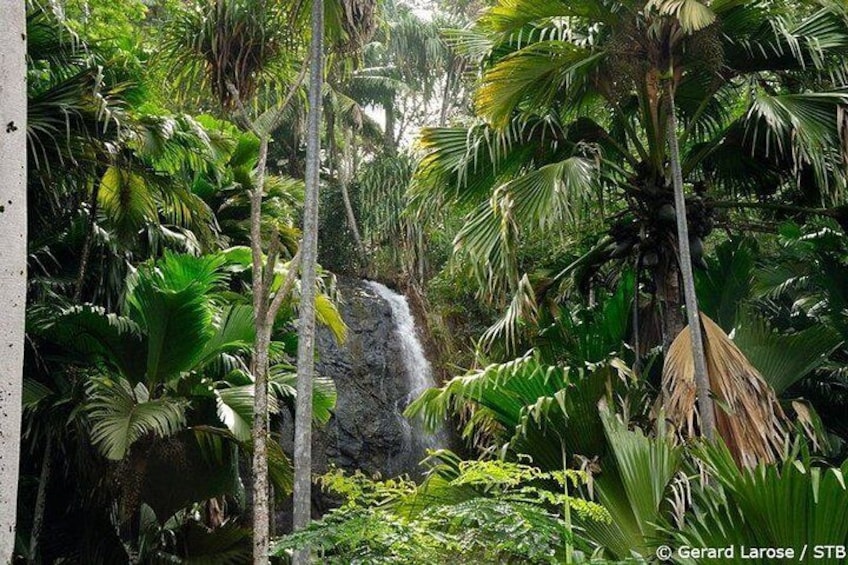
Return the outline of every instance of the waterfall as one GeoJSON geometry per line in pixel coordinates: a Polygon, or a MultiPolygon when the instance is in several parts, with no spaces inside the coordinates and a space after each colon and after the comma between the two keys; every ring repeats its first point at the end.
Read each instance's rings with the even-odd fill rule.
{"type": "MultiPolygon", "coordinates": [[[[431,365],[425,356],[423,347],[419,339],[415,323],[406,297],[393,291],[384,285],[374,281],[366,281],[367,285],[381,298],[388,303],[391,309],[394,326],[394,332],[400,346],[408,390],[405,405],[395,407],[400,413],[413,400],[426,390],[436,386],[431,365]]],[[[416,423],[415,428],[417,439],[424,448],[436,449],[447,446],[444,431],[440,430],[432,434],[424,431],[420,423],[416,423]]]]}

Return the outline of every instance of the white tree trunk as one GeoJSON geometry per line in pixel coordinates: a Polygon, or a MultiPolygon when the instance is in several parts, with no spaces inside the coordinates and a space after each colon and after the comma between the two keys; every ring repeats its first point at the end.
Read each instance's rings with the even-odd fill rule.
{"type": "MultiPolygon", "coordinates": [[[[312,390],[314,366],[315,312],[314,306],[317,253],[319,185],[320,181],[320,131],[323,77],[323,0],[313,0],[312,13],[312,33],[310,53],[309,113],[307,126],[306,189],[302,252],[300,315],[297,369],[297,391],[295,421],[294,461],[293,525],[295,531],[304,529],[309,524],[311,517],[312,390]]],[[[295,552],[294,565],[301,565],[309,562],[309,548],[295,552]]]]}
{"type": "Polygon", "coordinates": [[[3,0],[0,12],[0,300],[3,310],[0,320],[0,565],[11,563],[15,537],[21,418],[23,354],[25,323],[27,235],[26,181],[27,154],[26,133],[27,103],[26,78],[26,31],[25,2],[21,0],[3,0]]]}

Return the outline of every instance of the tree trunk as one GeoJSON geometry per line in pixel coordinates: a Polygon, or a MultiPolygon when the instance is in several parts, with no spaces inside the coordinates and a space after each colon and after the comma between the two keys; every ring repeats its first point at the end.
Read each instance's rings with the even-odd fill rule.
{"type": "Polygon", "coordinates": [[[442,95],[438,125],[440,127],[444,127],[447,122],[447,115],[452,103],[450,99],[453,87],[453,78],[456,61],[450,60],[445,77],[445,82],[442,95]]]}
{"type": "Polygon", "coordinates": [[[661,311],[661,327],[663,352],[667,353],[673,341],[686,325],[686,319],[682,308],[683,300],[680,284],[679,269],[674,257],[664,257],[655,274],[656,294],[661,311]]]}
{"type": "Polygon", "coordinates": [[[253,515],[254,565],[263,565],[268,563],[270,531],[269,487],[267,458],[268,418],[267,376],[268,372],[268,343],[270,339],[270,328],[266,325],[264,311],[261,317],[257,317],[256,330],[257,329],[253,366],[255,388],[254,393],[254,420],[252,433],[253,445],[253,515]]]}
{"type": "Polygon", "coordinates": [[[397,150],[395,138],[395,126],[394,103],[394,99],[391,95],[384,103],[384,114],[385,118],[384,135],[384,149],[391,155],[396,154],[397,150]]]}
{"type": "MultiPolygon", "coordinates": [[[[320,133],[323,75],[323,0],[313,0],[309,96],[309,112],[307,126],[307,148],[306,189],[301,267],[300,318],[298,336],[297,389],[295,423],[293,513],[293,527],[296,532],[308,526],[311,516],[312,389],[314,366],[315,310],[315,288],[317,253],[320,168],[320,133]]],[[[308,547],[294,552],[294,565],[301,565],[309,562],[310,551],[308,547]]]]}
{"type": "Polygon", "coordinates": [[[52,448],[54,440],[52,436],[48,435],[44,452],[36,499],[34,511],[33,523],[31,533],[29,556],[28,562],[32,564],[40,563],[38,557],[40,537],[43,526],[44,516],[46,505],[46,496],[52,472],[52,448]]]}
{"type": "Polygon", "coordinates": [[[713,403],[710,393],[709,376],[707,370],[703,338],[691,259],[685,200],[679,148],[678,144],[673,87],[670,80],[667,86],[668,103],[667,135],[672,175],[676,215],[680,269],[682,278],[687,318],[691,336],[694,361],[694,376],[696,384],[701,432],[706,438],[713,439],[715,431],[715,416],[713,403]]]}
{"type": "Polygon", "coordinates": [[[265,171],[268,149],[268,135],[261,138],[259,159],[257,164],[255,184],[251,198],[251,243],[253,270],[253,280],[252,284],[255,327],[256,331],[252,366],[254,381],[254,401],[252,438],[253,442],[253,560],[255,565],[268,564],[269,544],[269,526],[270,518],[268,496],[267,438],[268,426],[268,401],[267,394],[268,354],[270,335],[266,314],[268,304],[267,300],[266,283],[263,279],[262,241],[261,236],[261,210],[265,171]]]}
{"type": "Polygon", "coordinates": [[[0,301],[4,308],[0,321],[0,440],[0,564],[11,563],[15,539],[22,408],[22,382],[25,326],[27,259],[27,147],[26,36],[25,2],[21,0],[4,1],[0,14],[0,114],[0,183],[2,187],[0,206],[0,301]]]}
{"type": "Polygon", "coordinates": [[[344,140],[344,146],[342,147],[341,156],[337,166],[339,182],[348,223],[352,233],[356,245],[361,257],[363,266],[367,272],[368,260],[367,250],[364,245],[350,198],[348,187],[353,177],[351,172],[352,168],[350,148],[352,141],[350,133],[345,129],[344,140]]]}
{"type": "Polygon", "coordinates": [[[94,181],[89,203],[89,217],[84,241],[80,259],[80,263],[76,280],[73,298],[74,303],[80,302],[82,298],[82,293],[93,241],[97,215],[100,183],[94,181]]]}
{"type": "Polygon", "coordinates": [[[568,482],[569,478],[568,476],[567,453],[564,439],[560,436],[560,442],[562,462],[563,480],[563,492],[564,496],[563,507],[563,515],[567,537],[565,551],[566,551],[565,560],[566,565],[570,565],[573,561],[574,546],[573,543],[573,529],[570,505],[570,498],[568,482]]]}

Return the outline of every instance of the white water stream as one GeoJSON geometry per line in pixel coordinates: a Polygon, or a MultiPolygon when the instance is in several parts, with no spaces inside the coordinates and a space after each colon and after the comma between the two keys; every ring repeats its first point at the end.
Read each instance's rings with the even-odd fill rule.
{"type": "MultiPolygon", "coordinates": [[[[430,362],[426,358],[422,345],[418,337],[416,326],[406,297],[393,291],[384,285],[373,281],[365,281],[373,291],[390,305],[395,328],[395,335],[399,342],[409,391],[404,406],[398,407],[400,413],[413,400],[426,390],[436,386],[430,362]]],[[[434,449],[447,447],[443,430],[432,434],[425,432],[420,424],[416,424],[414,428],[423,447],[434,449]]]]}

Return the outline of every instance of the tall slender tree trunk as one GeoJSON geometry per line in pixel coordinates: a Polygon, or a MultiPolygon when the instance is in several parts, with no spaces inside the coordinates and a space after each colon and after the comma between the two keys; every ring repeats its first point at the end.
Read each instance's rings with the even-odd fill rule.
{"type": "Polygon", "coordinates": [[[389,154],[394,155],[397,151],[395,136],[395,116],[394,99],[392,95],[386,99],[384,106],[384,114],[385,118],[384,135],[384,148],[389,154]]]}
{"type": "Polygon", "coordinates": [[[337,167],[339,182],[348,223],[352,233],[354,240],[363,263],[363,267],[367,270],[368,262],[368,258],[367,251],[364,244],[349,194],[349,184],[353,178],[352,172],[351,151],[352,137],[346,128],[344,135],[344,144],[337,167]]]}
{"type": "Polygon", "coordinates": [[[261,209],[268,148],[268,138],[266,134],[261,140],[254,191],[251,195],[251,240],[253,271],[253,296],[254,322],[256,331],[252,367],[254,379],[254,401],[252,438],[253,442],[253,559],[254,565],[262,565],[268,563],[270,536],[270,528],[269,491],[267,453],[268,419],[268,387],[267,382],[269,359],[269,345],[271,329],[266,316],[268,307],[266,287],[266,283],[263,279],[263,270],[261,228],[261,209]]]}
{"type": "Polygon", "coordinates": [[[440,107],[438,126],[443,127],[446,125],[448,112],[452,104],[450,99],[453,88],[453,76],[456,65],[456,61],[452,60],[448,66],[447,71],[445,76],[445,80],[440,107]]]}
{"type": "Polygon", "coordinates": [[[26,31],[25,2],[21,0],[4,0],[0,15],[0,157],[0,184],[2,191],[0,207],[0,302],[4,309],[0,321],[0,564],[11,563],[15,539],[22,408],[22,382],[25,324],[27,260],[27,196],[26,192],[27,160],[26,130],[27,126],[26,49],[26,31]]]}
{"type": "Polygon", "coordinates": [[[570,504],[570,498],[568,482],[569,479],[568,474],[567,453],[564,438],[560,437],[561,456],[562,460],[563,482],[563,492],[564,496],[563,507],[563,515],[567,536],[565,552],[566,551],[565,559],[566,565],[573,563],[574,556],[573,533],[573,529],[570,504]]]}
{"type": "MultiPolygon", "coordinates": [[[[319,188],[320,178],[320,134],[323,76],[323,9],[323,0],[313,0],[312,11],[312,33],[310,51],[309,113],[307,122],[306,189],[302,253],[300,315],[298,338],[297,385],[295,424],[294,459],[293,525],[295,531],[304,529],[311,520],[312,390],[314,366],[315,316],[315,288],[317,253],[319,188]]],[[[294,553],[294,565],[302,565],[309,562],[310,551],[308,547],[294,553]]]]}
{"type": "Polygon", "coordinates": [[[31,533],[29,556],[28,562],[32,564],[40,563],[39,555],[40,545],[40,539],[43,526],[46,503],[46,497],[48,488],[52,474],[52,448],[54,443],[54,439],[52,435],[48,435],[45,446],[34,511],[33,523],[31,533]]]}
{"type": "Polygon", "coordinates": [[[715,432],[715,416],[713,402],[710,396],[710,389],[700,317],[695,287],[690,248],[680,155],[677,134],[677,123],[675,113],[674,93],[672,82],[668,81],[667,87],[668,103],[667,135],[674,193],[680,264],[687,318],[691,336],[694,367],[701,431],[706,438],[713,439],[715,432]]]}
{"type": "Polygon", "coordinates": [[[83,289],[92,247],[98,209],[100,183],[94,181],[89,202],[89,216],[87,224],[86,232],[80,259],[80,263],[74,290],[73,303],[81,302],[83,289]]]}

